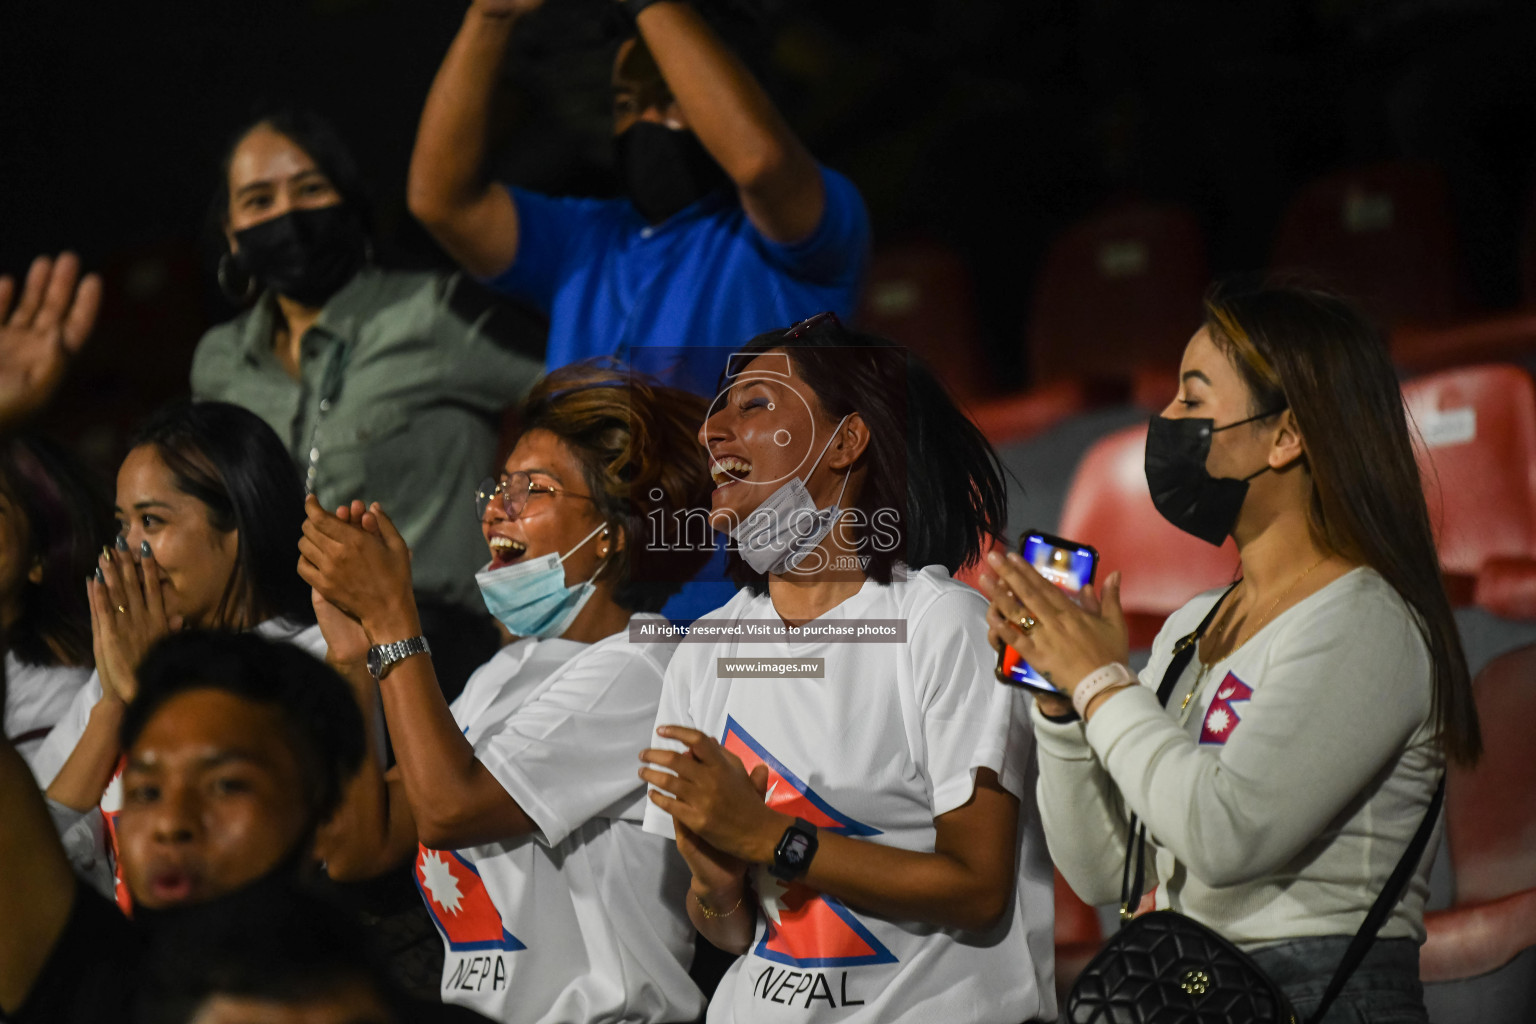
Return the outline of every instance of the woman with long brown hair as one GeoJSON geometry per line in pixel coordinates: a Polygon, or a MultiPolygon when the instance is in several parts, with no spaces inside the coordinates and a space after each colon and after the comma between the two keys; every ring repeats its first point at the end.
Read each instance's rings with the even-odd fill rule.
{"type": "MultiPolygon", "coordinates": [[[[1268,288],[1241,294],[1215,292],[1183,358],[1178,396],[1149,429],[1145,468],[1155,505],[1175,525],[1214,544],[1233,536],[1242,562],[1237,584],[1198,596],[1168,618],[1139,681],[1125,666],[1128,643],[1114,573],[1097,595],[1085,588],[1080,607],[1014,557],[992,557],[982,584],[992,598],[987,618],[993,643],[1008,643],[1070,698],[1037,698],[1041,810],[1053,859],[1080,897],[1099,905],[1119,899],[1131,816],[1146,826],[1147,884],[1159,909],[1176,909],[1252,954],[1305,1020],[1318,1004],[1353,935],[1426,815],[1447,759],[1470,764],[1481,750],[1468,673],[1444,590],[1402,397],[1380,333],[1351,305],[1333,296],[1294,288],[1268,288]],[[1163,707],[1156,693],[1179,644],[1209,619],[1163,707]]],[[[1429,864],[1424,862],[1326,1019],[1425,1020],[1417,967],[1429,864]]]]}

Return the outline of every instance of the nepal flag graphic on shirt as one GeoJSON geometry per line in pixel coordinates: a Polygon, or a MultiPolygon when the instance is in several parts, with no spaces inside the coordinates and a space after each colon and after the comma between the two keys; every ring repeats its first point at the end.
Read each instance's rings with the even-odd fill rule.
{"type": "Polygon", "coordinates": [[[419,846],[413,877],[432,918],[454,952],[500,949],[511,952],[526,949],[525,945],[504,928],[500,915],[488,894],[478,871],[455,851],[438,851],[419,846]]]}
{"type": "MultiPolygon", "coordinates": [[[[753,879],[768,927],[755,950],[757,957],[797,967],[848,967],[898,962],[896,958],[845,905],[798,882],[785,882],[759,867],[753,879]]],[[[749,773],[760,763],[768,768],[768,788],[765,802],[776,811],[804,819],[824,830],[850,836],[873,836],[881,832],[840,812],[796,776],[733,719],[728,717],[721,745],[739,757],[749,773]]]]}
{"type": "Polygon", "coordinates": [[[1224,745],[1240,723],[1241,718],[1233,704],[1250,700],[1253,692],[1251,687],[1229,672],[1220,685],[1203,721],[1199,740],[1201,744],[1224,745]]]}

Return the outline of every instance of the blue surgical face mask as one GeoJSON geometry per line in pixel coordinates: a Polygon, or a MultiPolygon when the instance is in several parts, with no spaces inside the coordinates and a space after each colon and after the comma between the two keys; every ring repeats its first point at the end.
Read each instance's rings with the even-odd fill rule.
{"type": "Polygon", "coordinates": [[[485,569],[475,575],[486,607],[514,636],[547,638],[560,636],[572,623],[595,591],[593,580],[601,569],[601,564],[588,581],[569,587],[565,585],[564,560],[607,527],[601,524],[564,554],[551,553],[529,561],[499,569],[485,569]]]}
{"type": "MultiPolygon", "coordinates": [[[[731,534],[737,545],[738,554],[758,573],[780,574],[798,567],[823,541],[842,512],[839,505],[846,490],[849,475],[845,475],[838,498],[828,509],[819,509],[800,478],[793,478],[774,491],[731,534]]],[[[844,416],[806,476],[813,473],[848,417],[844,416]]]]}

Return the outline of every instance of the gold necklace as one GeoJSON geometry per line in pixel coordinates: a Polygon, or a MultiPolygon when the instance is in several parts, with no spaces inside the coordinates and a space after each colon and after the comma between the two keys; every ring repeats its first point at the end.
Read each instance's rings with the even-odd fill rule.
{"type": "MultiPolygon", "coordinates": [[[[1325,562],[1330,557],[1326,554],[1310,566],[1291,583],[1272,603],[1246,639],[1240,639],[1230,650],[1235,651],[1260,631],[1283,600],[1313,571],[1325,562]]],[[[1203,683],[1205,674],[1209,667],[1199,656],[1198,646],[1195,654],[1201,666],[1195,683],[1181,705],[1181,711],[1185,710],[1203,683]]]]}

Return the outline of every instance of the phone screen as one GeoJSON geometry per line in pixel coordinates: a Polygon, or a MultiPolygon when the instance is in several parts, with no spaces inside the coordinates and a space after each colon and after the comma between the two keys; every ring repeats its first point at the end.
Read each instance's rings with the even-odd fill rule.
{"type": "MultiPolygon", "coordinates": [[[[1020,543],[1020,553],[1042,576],[1072,595],[1093,582],[1098,555],[1094,548],[1037,531],[1028,531],[1020,543]]],[[[999,680],[1005,683],[1033,688],[1051,694],[1062,695],[1060,690],[1042,677],[1010,646],[1005,646],[1000,653],[996,673],[999,680]]]]}

